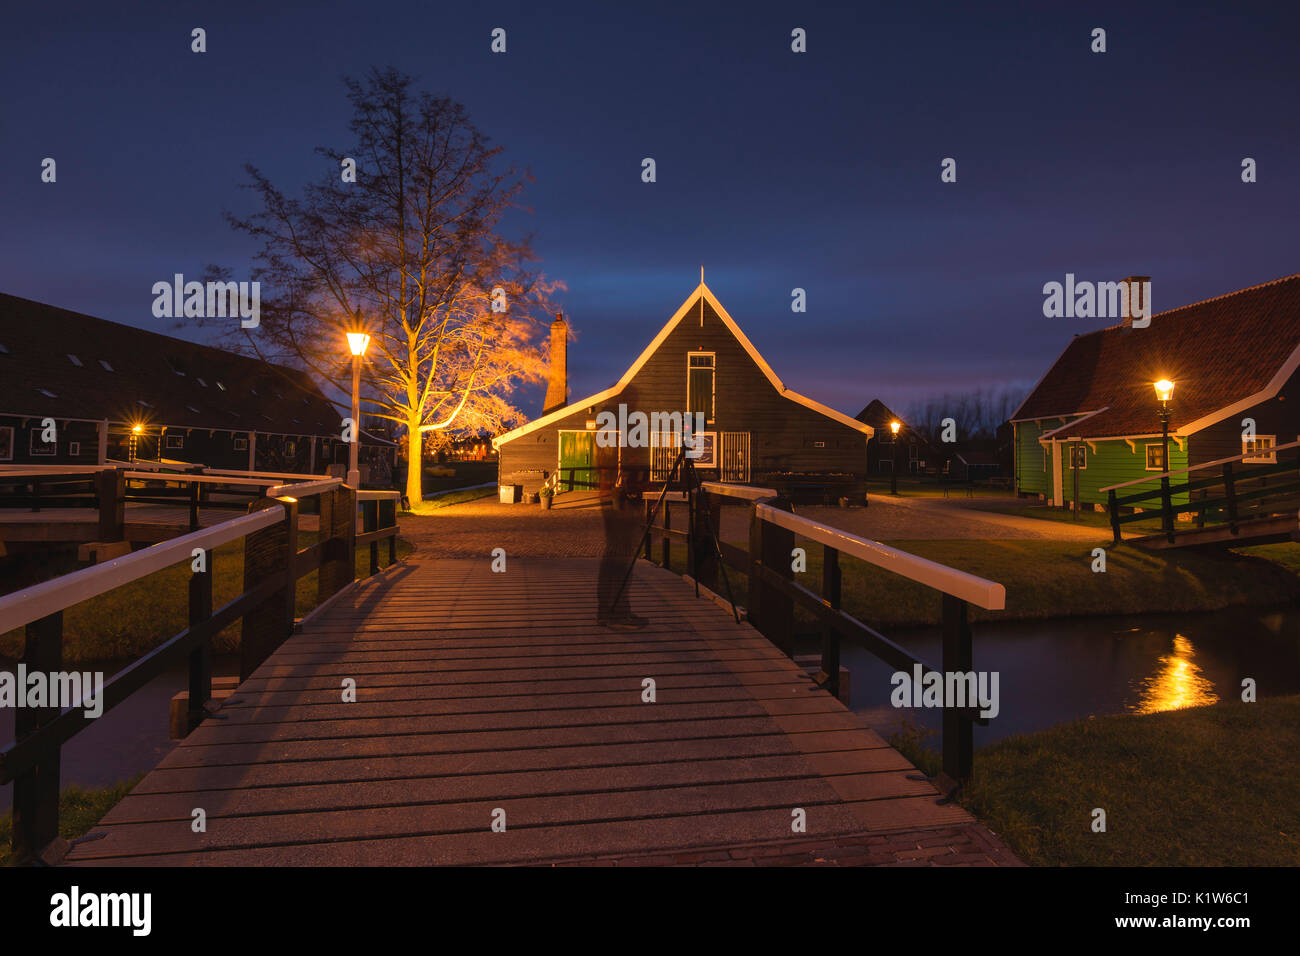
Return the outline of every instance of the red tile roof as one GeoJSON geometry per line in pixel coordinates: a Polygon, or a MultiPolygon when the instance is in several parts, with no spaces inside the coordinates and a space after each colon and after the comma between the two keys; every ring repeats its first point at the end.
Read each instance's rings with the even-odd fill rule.
{"type": "Polygon", "coordinates": [[[1177,383],[1171,404],[1172,432],[1282,383],[1275,380],[1300,348],[1300,278],[1299,274],[1153,315],[1150,327],[1137,329],[1115,326],[1076,337],[1012,418],[1026,420],[1099,412],[1067,430],[1071,436],[1096,437],[1152,434],[1161,430],[1153,382],[1166,377],[1177,383]]]}

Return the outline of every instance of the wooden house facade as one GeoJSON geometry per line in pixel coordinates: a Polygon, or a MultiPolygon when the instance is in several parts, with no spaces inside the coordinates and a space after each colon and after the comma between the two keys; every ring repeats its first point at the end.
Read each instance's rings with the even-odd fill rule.
{"type": "MultiPolygon", "coordinates": [[[[109,461],[166,460],[204,465],[216,469],[323,474],[331,464],[346,464],[349,447],[341,440],[341,415],[305,373],[233,353],[0,293],[0,465],[93,465],[109,461]]],[[[362,439],[362,460],[392,459],[393,443],[362,439]]]]}
{"type": "MultiPolygon", "coordinates": [[[[611,469],[622,475],[638,475],[651,486],[665,479],[681,440],[662,428],[643,443],[601,447],[596,437],[601,414],[662,413],[701,413],[704,423],[702,456],[695,465],[704,480],[754,484],[785,489],[823,489],[861,499],[865,486],[867,443],[873,428],[786,388],[706,285],[701,283],[618,381],[605,391],[564,404],[526,425],[496,437],[500,482],[535,491],[558,469],[561,489],[594,484],[575,480],[584,470],[611,469]]],[[[564,383],[553,383],[547,394],[567,395],[564,383]]]]}
{"type": "Polygon", "coordinates": [[[1061,507],[1074,503],[1076,482],[1080,504],[1105,506],[1105,487],[1151,476],[1152,481],[1133,486],[1127,493],[1156,492],[1160,473],[1243,455],[1244,461],[1266,463],[1277,459],[1271,449],[1300,438],[1300,277],[1295,275],[1153,315],[1147,328],[1133,328],[1130,322],[1075,337],[1013,416],[1016,490],[1022,495],[1039,497],[1061,507]],[[1162,423],[1154,383],[1163,378],[1173,382],[1168,463],[1163,460],[1162,423]]]}

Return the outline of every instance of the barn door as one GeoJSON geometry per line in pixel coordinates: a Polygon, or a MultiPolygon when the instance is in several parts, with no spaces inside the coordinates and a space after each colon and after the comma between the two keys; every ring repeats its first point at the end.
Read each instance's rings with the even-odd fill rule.
{"type": "Polygon", "coordinates": [[[721,437],[721,481],[726,482],[748,483],[750,479],[750,432],[722,432],[721,437]]]}
{"type": "Polygon", "coordinates": [[[594,487],[595,471],[595,433],[583,431],[559,431],[559,468],[560,472],[558,490],[565,491],[594,487]]]}

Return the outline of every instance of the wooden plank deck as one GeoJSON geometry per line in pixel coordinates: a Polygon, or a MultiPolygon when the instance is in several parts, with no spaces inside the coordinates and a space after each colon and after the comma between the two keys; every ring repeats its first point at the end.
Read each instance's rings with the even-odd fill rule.
{"type": "Polygon", "coordinates": [[[605,855],[739,847],[806,838],[791,831],[792,809],[807,811],[807,840],[973,822],[960,806],[939,804],[933,785],[907,777],[915,768],[750,627],[692,592],[677,576],[640,561],[631,586],[632,608],[652,622],[640,630],[612,630],[595,625],[596,560],[511,558],[506,573],[491,573],[488,559],[427,559],[408,562],[360,585],[310,621],[243,684],[226,704],[169,755],[67,857],[71,865],[222,865],[520,864],[605,855]],[[356,679],[356,703],[341,701],[344,678],[356,679]],[[657,702],[642,703],[642,680],[657,683],[657,702]],[[194,809],[206,811],[206,833],[191,831],[194,809]],[[497,808],[507,813],[504,833],[489,828],[497,808]]]}

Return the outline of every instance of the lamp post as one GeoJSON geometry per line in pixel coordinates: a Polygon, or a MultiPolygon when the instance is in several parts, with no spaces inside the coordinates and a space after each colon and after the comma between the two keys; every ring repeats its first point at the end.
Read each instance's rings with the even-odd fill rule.
{"type": "Polygon", "coordinates": [[[900,421],[895,420],[890,422],[889,428],[892,434],[892,442],[893,460],[891,464],[891,495],[897,495],[898,442],[898,436],[901,425],[900,421]]]}
{"type": "Polygon", "coordinates": [[[137,460],[138,441],[139,437],[143,430],[142,426],[137,424],[132,427],[128,445],[128,460],[133,463],[137,460]]]}
{"type": "Polygon", "coordinates": [[[1160,416],[1162,427],[1162,469],[1164,473],[1161,479],[1162,521],[1162,530],[1172,539],[1173,526],[1170,493],[1169,427],[1171,418],[1170,409],[1170,401],[1175,385],[1173,381],[1166,379],[1155,381],[1154,386],[1160,406],[1160,416]]]}
{"type": "Polygon", "coordinates": [[[351,332],[346,334],[352,357],[352,390],[351,397],[352,439],[349,452],[349,470],[347,475],[346,484],[354,489],[359,488],[360,480],[358,459],[359,453],[360,419],[359,399],[361,359],[369,344],[370,336],[363,332],[351,332]]]}

